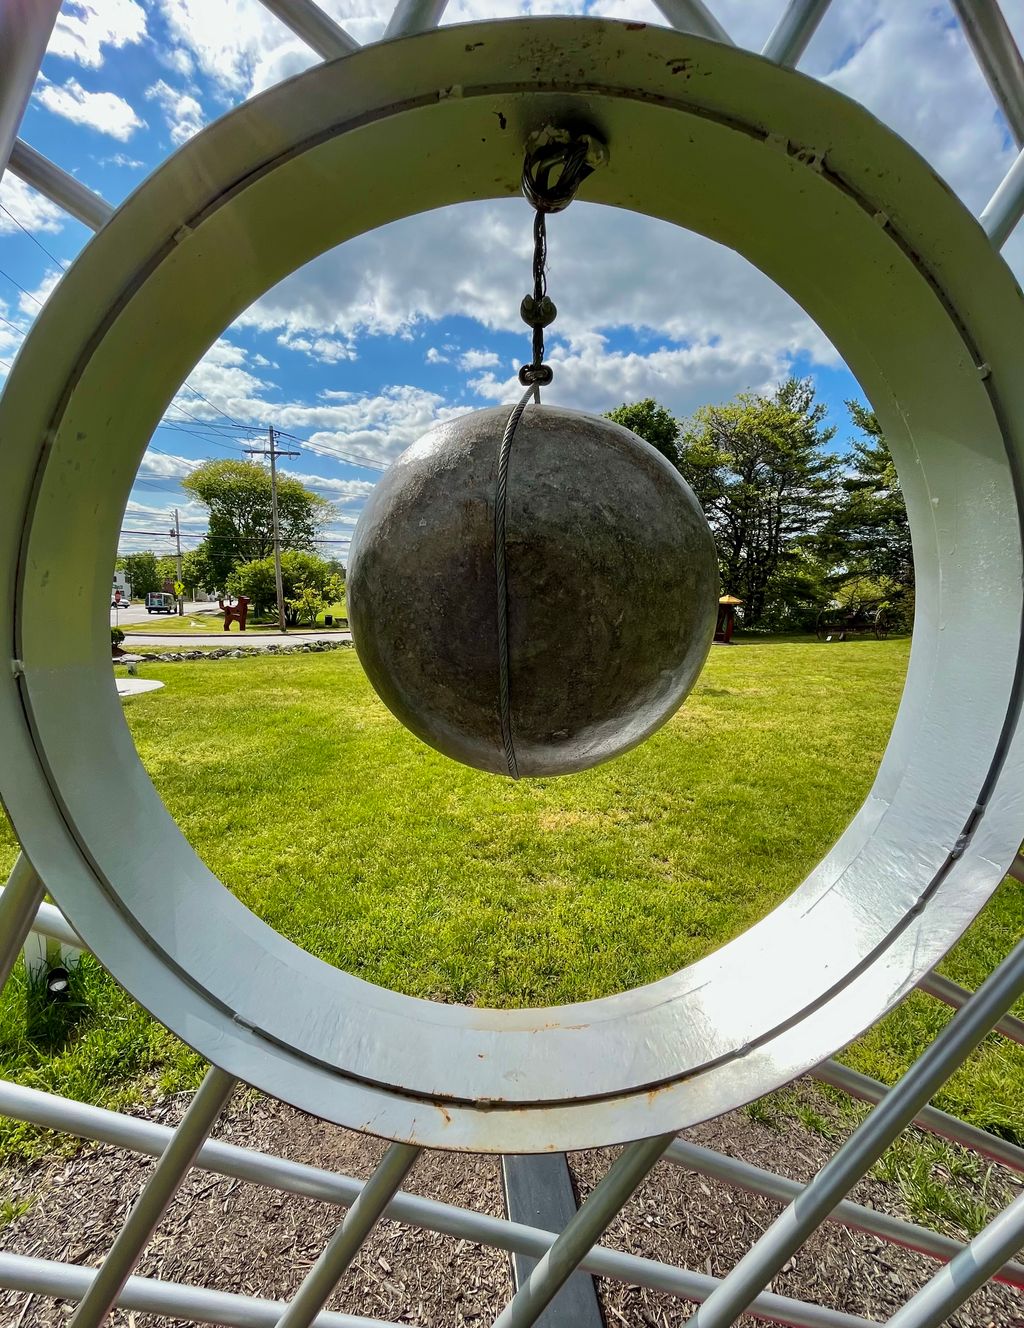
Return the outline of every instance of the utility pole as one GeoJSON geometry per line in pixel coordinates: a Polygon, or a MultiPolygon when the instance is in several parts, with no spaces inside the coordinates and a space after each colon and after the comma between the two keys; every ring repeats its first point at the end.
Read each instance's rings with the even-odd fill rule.
{"type": "Polygon", "coordinates": [[[269,456],[270,463],[273,545],[279,630],[283,633],[287,630],[285,617],[278,508],[276,461],[278,457],[296,457],[301,454],[297,451],[282,450],[277,448],[275,431],[272,425],[268,427],[268,447],[264,449],[245,448],[248,455],[269,456]]]}
{"type": "MultiPolygon", "coordinates": [[[[182,584],[182,555],[180,539],[180,521],[178,509],[174,509],[175,527],[170,533],[176,539],[176,584],[182,584]]],[[[176,594],[176,600],[178,616],[183,616],[183,601],[182,596],[176,594]]]]}

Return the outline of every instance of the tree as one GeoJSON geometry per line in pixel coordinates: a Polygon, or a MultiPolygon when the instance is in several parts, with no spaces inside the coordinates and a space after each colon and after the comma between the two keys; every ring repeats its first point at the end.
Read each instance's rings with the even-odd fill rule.
{"type": "Polygon", "coordinates": [[[245,596],[252,604],[254,616],[262,616],[276,601],[276,579],[274,562],[272,557],[240,564],[234,568],[227,578],[226,587],[228,593],[234,596],[245,596]]]}
{"type": "Polygon", "coordinates": [[[323,592],[325,601],[328,606],[339,605],[345,600],[346,586],[343,569],[341,574],[335,571],[332,572],[323,592]]]}
{"type": "Polygon", "coordinates": [[[172,586],[177,580],[177,561],[175,555],[164,555],[157,559],[157,573],[160,579],[160,588],[162,589],[168,581],[172,586]]]}
{"type": "Polygon", "coordinates": [[[827,407],[815,402],[812,382],[789,378],[769,398],[745,393],[727,405],[704,407],[682,428],[679,467],[699,499],[717,540],[723,587],[744,600],[744,623],[750,627],[771,623],[793,625],[785,602],[796,573],[803,584],[801,599],[814,601],[813,587],[807,579],[814,562],[810,551],[833,506],[837,487],[838,458],[824,449],[836,430],[824,424],[827,407]]]}
{"type": "Polygon", "coordinates": [[[225,588],[223,584],[218,585],[215,570],[210,564],[206,541],[196,548],[184,552],[182,559],[182,580],[193,596],[198,589],[211,593],[222,592],[225,588]]]}
{"type": "MultiPolygon", "coordinates": [[[[333,576],[328,562],[314,553],[292,550],[281,554],[282,580],[285,600],[290,601],[298,597],[302,589],[306,588],[324,598],[333,576]]],[[[243,563],[234,569],[227,579],[227,590],[234,595],[243,595],[250,600],[256,615],[264,614],[276,601],[276,580],[273,557],[243,563]]],[[[295,614],[293,609],[288,618],[294,620],[295,614]]]]}
{"type": "Polygon", "coordinates": [[[159,575],[157,556],[152,552],[145,551],[123,556],[119,561],[129,583],[133,597],[144,598],[147,594],[162,589],[162,579],[159,575]]]}
{"type": "Polygon", "coordinates": [[[297,620],[305,622],[315,627],[319,615],[327,607],[324,598],[318,590],[310,586],[303,586],[298,588],[296,595],[288,600],[288,605],[297,620]]]}
{"type": "Polygon", "coordinates": [[[822,548],[850,574],[871,578],[908,591],[914,587],[914,569],[909,525],[903,494],[893,461],[874,412],[855,401],[846,401],[852,422],[861,432],[862,438],[854,441],[850,459],[851,469],[842,482],[843,497],[822,533],[822,548]]]}
{"type": "MultiPolygon", "coordinates": [[[[204,552],[209,572],[219,588],[226,585],[235,565],[262,560],[273,553],[273,536],[270,472],[258,463],[226,459],[208,461],[192,470],[182,482],[182,487],[196,498],[209,512],[208,529],[204,552]]],[[[312,549],[315,538],[332,511],[331,504],[290,476],[279,476],[277,485],[281,546],[295,550],[312,549]]]]}
{"type": "Polygon", "coordinates": [[[674,465],[679,465],[679,441],[680,425],[667,409],[650,397],[632,404],[624,403],[613,411],[607,413],[606,417],[629,429],[654,447],[674,465]]]}

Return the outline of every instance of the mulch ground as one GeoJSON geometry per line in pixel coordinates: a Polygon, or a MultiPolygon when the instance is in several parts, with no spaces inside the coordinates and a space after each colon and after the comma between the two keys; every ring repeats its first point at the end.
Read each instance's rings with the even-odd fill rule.
{"type": "MultiPolygon", "coordinates": [[[[138,1270],[139,1274],[275,1299],[288,1299],[341,1219],[339,1208],[195,1170],[170,1208],[138,1270]]],[[[491,1323],[512,1292],[511,1261],[504,1252],[389,1222],[380,1223],[330,1302],[331,1309],[430,1328],[477,1328],[491,1323]]],[[[98,1264],[152,1168],[152,1161],[103,1145],[87,1145],[72,1156],[9,1171],[2,1177],[7,1197],[34,1196],[31,1208],[2,1231],[0,1244],[6,1251],[88,1265],[98,1264]]],[[[779,1212],[779,1206],[663,1162],[612,1225],[603,1243],[617,1249],[720,1276],[728,1271],[779,1212]]],[[[773,1281],[771,1290],[884,1322],[937,1267],[932,1261],[859,1233],[826,1224],[773,1281]]],[[[255,1093],[239,1094],[215,1134],[226,1141],[365,1179],[386,1145],[315,1120],[255,1093]]],[[[793,1121],[780,1130],[739,1112],[687,1132],[691,1140],[806,1182],[813,1176],[837,1146],[793,1121]]],[[[404,1188],[408,1191],[497,1216],[505,1214],[498,1159],[433,1153],[422,1156],[404,1188]]],[[[601,1279],[597,1287],[608,1328],[673,1328],[686,1322],[694,1306],[663,1294],[601,1279]]],[[[1024,1296],[995,1284],[978,1293],[949,1322],[952,1328],[1024,1328],[1024,1296]]],[[[74,1305],[0,1291],[1,1328],[44,1328],[67,1323],[74,1305]]],[[[615,1150],[571,1155],[570,1166],[579,1195],[585,1197],[608,1168],[615,1150]]],[[[867,1179],[850,1197],[899,1216],[899,1199],[892,1187],[867,1179]]],[[[181,1322],[118,1310],[110,1321],[116,1328],[163,1328],[181,1322]]],[[[171,1099],[139,1113],[171,1125],[179,1118],[185,1102],[171,1099]]],[[[1019,1190],[1018,1178],[1001,1177],[1003,1198],[1019,1190]]]]}

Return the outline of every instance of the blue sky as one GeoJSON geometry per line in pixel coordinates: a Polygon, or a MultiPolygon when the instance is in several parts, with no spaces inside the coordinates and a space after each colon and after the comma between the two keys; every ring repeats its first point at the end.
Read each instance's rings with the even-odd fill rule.
{"type": "MultiPolygon", "coordinates": [[[[436,421],[512,397],[515,368],[529,349],[517,306],[529,283],[530,213],[524,201],[474,204],[407,220],[342,246],[289,278],[245,313],[195,367],[142,464],[124,522],[126,530],[165,530],[177,505],[188,545],[196,543],[205,519],[178,486],[190,467],[205,456],[240,456],[249,429],[275,424],[301,452],[286,468],[336,504],[322,551],[343,556],[360,507],[383,467],[436,421]]],[[[702,403],[728,400],[739,391],[766,391],[789,372],[812,376],[843,439],[849,434],[843,400],[859,391],[826,339],[791,300],[735,254],[663,223],[578,203],[551,224],[549,283],[561,313],[549,343],[557,378],[548,400],[596,412],[652,394],[683,417],[702,403]]],[[[316,61],[308,49],[255,0],[66,0],[20,135],[116,205],[166,156],[230,107],[316,61]]],[[[862,101],[922,150],[975,212],[982,208],[1014,156],[1013,145],[945,0],[836,0],[800,66],[862,101]]],[[[58,275],[88,241],[90,232],[8,174],[0,189],[0,380],[58,275]]],[[[592,12],[662,22],[649,0],[573,0],[551,3],[451,0],[445,22],[530,12],[592,12]]],[[[760,48],[783,7],[783,0],[713,0],[711,7],[738,43],[760,48]]],[[[379,38],[390,11],[386,0],[325,0],[324,7],[361,42],[379,38]]],[[[1024,40],[1024,0],[1005,0],[1004,10],[1020,42],[1024,40]]],[[[169,547],[170,541],[125,534],[121,549],[169,547]]],[[[1024,242],[1018,235],[1005,250],[1018,275],[1024,271],[1024,242]]]]}

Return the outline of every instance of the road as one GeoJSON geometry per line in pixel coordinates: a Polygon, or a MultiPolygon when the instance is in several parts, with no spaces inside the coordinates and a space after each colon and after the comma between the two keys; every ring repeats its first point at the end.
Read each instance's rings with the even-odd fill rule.
{"type": "MultiPolygon", "coordinates": [[[[110,625],[123,628],[148,623],[152,628],[152,632],[132,632],[127,635],[122,648],[129,651],[136,647],[159,646],[169,649],[190,650],[197,647],[229,647],[265,648],[270,645],[293,645],[318,639],[331,640],[352,640],[349,632],[314,632],[307,629],[296,629],[286,634],[251,630],[242,634],[234,624],[229,632],[209,632],[190,634],[175,630],[161,631],[164,624],[164,615],[149,615],[143,604],[132,604],[127,609],[110,609],[110,625]]],[[[185,601],[184,619],[199,617],[209,620],[211,614],[211,604],[185,601]]],[[[212,608],[212,616],[219,618],[220,613],[215,604],[212,608]]]]}
{"type": "MultiPolygon", "coordinates": [[[[150,615],[142,602],[131,603],[127,608],[110,608],[110,627],[122,627],[147,622],[156,626],[165,615],[150,615]]],[[[184,612],[186,617],[200,614],[208,616],[212,607],[213,613],[220,615],[216,605],[186,601],[184,605],[184,612]]]]}

